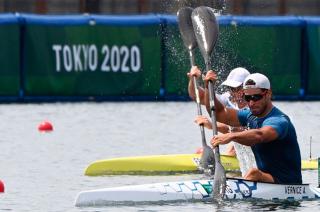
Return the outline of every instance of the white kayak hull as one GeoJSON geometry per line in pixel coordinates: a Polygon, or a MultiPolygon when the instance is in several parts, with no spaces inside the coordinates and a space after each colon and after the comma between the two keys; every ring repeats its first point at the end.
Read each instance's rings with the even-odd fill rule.
{"type": "MultiPolygon", "coordinates": [[[[95,206],[104,205],[127,204],[142,204],[170,202],[191,201],[206,201],[211,200],[212,185],[213,181],[209,180],[190,180],[192,181],[171,182],[126,186],[93,190],[80,192],[77,197],[75,203],[76,206],[95,206]]],[[[309,184],[295,185],[287,185],[268,183],[263,183],[238,179],[228,178],[225,199],[249,199],[254,198],[268,200],[302,200],[320,198],[320,188],[311,188],[309,184]]]]}

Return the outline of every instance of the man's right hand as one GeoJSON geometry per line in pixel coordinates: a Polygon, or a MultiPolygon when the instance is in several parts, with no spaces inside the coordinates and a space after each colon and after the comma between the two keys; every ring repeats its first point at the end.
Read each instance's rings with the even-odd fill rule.
{"type": "Polygon", "coordinates": [[[208,86],[208,82],[211,81],[214,85],[217,80],[217,76],[216,72],[215,72],[211,70],[209,70],[204,78],[205,85],[206,89],[208,86]]]}
{"type": "Polygon", "coordinates": [[[188,77],[191,78],[194,76],[197,78],[199,78],[201,76],[201,72],[199,68],[197,66],[193,66],[190,71],[191,72],[187,73],[188,77]]]}

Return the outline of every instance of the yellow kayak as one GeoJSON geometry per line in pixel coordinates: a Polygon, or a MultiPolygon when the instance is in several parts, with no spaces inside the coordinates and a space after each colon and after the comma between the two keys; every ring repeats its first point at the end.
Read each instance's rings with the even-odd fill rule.
{"type": "MultiPolygon", "coordinates": [[[[199,154],[176,154],[174,155],[157,155],[149,156],[127,157],[108,159],[101,160],[95,161],[88,166],[85,171],[85,175],[90,176],[110,175],[131,174],[138,174],[151,175],[166,174],[183,173],[198,172],[198,166],[201,155],[199,154]]],[[[234,157],[225,155],[221,155],[221,160],[222,164],[227,171],[239,171],[239,165],[238,160],[234,157]]],[[[318,165],[317,160],[302,160],[302,170],[311,169],[317,169],[318,165]]]]}

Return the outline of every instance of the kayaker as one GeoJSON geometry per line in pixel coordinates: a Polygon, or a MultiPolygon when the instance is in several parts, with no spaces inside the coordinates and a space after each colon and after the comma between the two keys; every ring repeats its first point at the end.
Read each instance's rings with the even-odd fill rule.
{"type": "MultiPolygon", "coordinates": [[[[241,126],[247,126],[248,130],[240,132],[234,132],[216,135],[212,138],[211,143],[214,147],[218,145],[225,144],[234,141],[244,145],[251,146],[256,159],[257,167],[250,169],[244,178],[248,180],[276,183],[293,184],[302,184],[301,165],[301,158],[299,145],[297,139],[295,128],[287,115],[274,106],[271,99],[272,93],[269,79],[265,75],[258,73],[248,75],[243,83],[244,93],[244,98],[248,105],[249,109],[245,109],[237,110],[225,107],[217,98],[214,99],[215,103],[215,110],[217,121],[236,127],[241,126]]],[[[208,71],[205,77],[206,86],[205,93],[206,106],[209,107],[209,97],[207,86],[208,79],[215,83],[217,79],[217,75],[212,71],[208,71]]],[[[200,121],[198,124],[202,124],[200,121]]]]}
{"type": "MultiPolygon", "coordinates": [[[[227,87],[227,91],[221,94],[222,95],[216,94],[220,102],[227,107],[237,109],[241,109],[247,107],[247,103],[243,100],[243,92],[242,85],[244,80],[250,73],[248,70],[242,67],[238,67],[232,70],[231,70],[225,81],[220,84],[227,87]]],[[[198,79],[201,75],[201,71],[195,66],[193,66],[188,74],[189,79],[188,88],[189,95],[194,101],[196,97],[194,89],[194,85],[192,81],[192,76],[196,76],[198,79]]],[[[238,132],[244,130],[244,127],[232,127],[222,123],[218,122],[217,125],[219,132],[224,133],[234,131],[238,132]]],[[[231,156],[236,156],[236,152],[233,144],[231,142],[227,147],[224,154],[231,156]]],[[[199,91],[200,101],[203,106],[205,102],[204,99],[204,93],[205,93],[203,88],[199,86],[198,89],[199,91]]],[[[207,128],[212,129],[211,123],[206,116],[202,116],[203,122],[205,122],[207,128]]]]}

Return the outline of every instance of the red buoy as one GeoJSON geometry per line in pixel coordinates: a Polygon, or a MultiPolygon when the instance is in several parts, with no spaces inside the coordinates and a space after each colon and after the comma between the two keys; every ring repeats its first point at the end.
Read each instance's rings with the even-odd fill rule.
{"type": "Polygon", "coordinates": [[[196,153],[197,154],[202,154],[203,153],[203,149],[204,148],[201,147],[197,148],[196,153]]]}
{"type": "Polygon", "coordinates": [[[0,192],[3,193],[5,189],[4,187],[4,183],[0,180],[0,192]]]}
{"type": "Polygon", "coordinates": [[[51,123],[49,121],[45,121],[39,124],[41,125],[38,126],[38,130],[42,132],[48,132],[53,131],[53,127],[51,123]]]}

